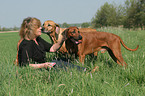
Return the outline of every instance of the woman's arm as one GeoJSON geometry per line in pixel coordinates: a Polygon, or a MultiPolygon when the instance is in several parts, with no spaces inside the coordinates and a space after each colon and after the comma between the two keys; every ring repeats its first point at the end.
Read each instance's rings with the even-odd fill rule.
{"type": "Polygon", "coordinates": [[[34,68],[35,69],[44,68],[48,69],[46,68],[51,68],[57,63],[45,62],[47,63],[35,64],[29,64],[29,66],[34,68]]]}
{"type": "Polygon", "coordinates": [[[50,52],[54,52],[58,51],[61,47],[64,41],[64,40],[60,41],[56,42],[58,43],[53,44],[51,48],[50,47],[50,52]]]}
{"type": "Polygon", "coordinates": [[[63,44],[63,43],[66,39],[66,35],[65,37],[64,32],[61,37],[62,38],[59,38],[58,42],[52,45],[51,49],[50,47],[50,52],[55,52],[59,50],[63,44]]]}

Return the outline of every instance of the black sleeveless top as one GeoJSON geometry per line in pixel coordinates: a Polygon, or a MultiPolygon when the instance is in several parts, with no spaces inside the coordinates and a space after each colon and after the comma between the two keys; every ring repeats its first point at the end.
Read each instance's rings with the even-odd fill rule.
{"type": "Polygon", "coordinates": [[[39,62],[37,63],[42,63],[46,62],[46,52],[50,52],[49,51],[52,46],[53,45],[47,42],[39,36],[39,37],[36,38],[36,42],[37,41],[39,45],[36,44],[35,41],[31,40],[25,40],[25,39],[20,43],[19,48],[18,55],[19,65],[21,66],[25,66],[29,64],[30,63],[39,62]]]}

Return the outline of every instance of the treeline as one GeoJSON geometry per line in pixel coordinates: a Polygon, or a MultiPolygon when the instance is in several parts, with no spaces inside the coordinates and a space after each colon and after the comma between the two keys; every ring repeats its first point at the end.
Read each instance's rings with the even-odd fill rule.
{"type": "Polygon", "coordinates": [[[91,26],[91,23],[90,22],[78,23],[72,24],[68,24],[65,22],[62,24],[58,24],[61,26],[59,27],[66,28],[67,28],[71,26],[75,26],[83,28],[86,28],[91,26]]]}
{"type": "Polygon", "coordinates": [[[125,3],[126,4],[122,6],[122,5],[117,6],[113,4],[110,4],[106,3],[98,10],[97,11],[95,15],[92,19],[91,22],[91,26],[92,24],[93,28],[105,27],[110,26],[118,27],[119,26],[123,26],[125,28],[130,28],[128,29],[132,28],[134,29],[139,28],[144,29],[145,25],[145,0],[126,0],[125,3]]]}
{"type": "Polygon", "coordinates": [[[0,31],[18,31],[19,29],[19,27],[14,26],[13,28],[9,28],[3,27],[0,26],[0,31]]]}

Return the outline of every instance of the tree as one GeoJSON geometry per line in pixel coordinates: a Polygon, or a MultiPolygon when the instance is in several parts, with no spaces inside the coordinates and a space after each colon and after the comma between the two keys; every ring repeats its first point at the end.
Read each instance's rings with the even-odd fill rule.
{"type": "Polygon", "coordinates": [[[109,13],[109,10],[107,10],[107,7],[110,7],[108,3],[105,3],[104,6],[102,6],[100,10],[97,11],[95,16],[96,17],[92,18],[92,23],[93,27],[97,27],[106,26],[108,25],[106,21],[107,21],[107,17],[109,13]]]}
{"type": "Polygon", "coordinates": [[[126,14],[125,18],[126,16],[124,23],[124,27],[129,28],[140,28],[138,27],[142,28],[145,24],[145,1],[143,0],[127,0],[125,3],[126,7],[125,5],[126,10],[126,14]]]}
{"type": "Polygon", "coordinates": [[[7,28],[3,27],[2,30],[3,31],[8,31],[7,28]]]}
{"type": "Polygon", "coordinates": [[[69,27],[69,23],[68,25],[65,21],[62,25],[63,28],[68,28],[69,27]]]}
{"type": "Polygon", "coordinates": [[[145,0],[138,0],[137,6],[138,14],[137,13],[138,19],[138,24],[139,26],[137,27],[141,27],[143,30],[143,26],[145,26],[145,0]]]}
{"type": "Polygon", "coordinates": [[[116,14],[117,12],[116,18],[118,23],[116,24],[119,25],[123,25],[123,24],[125,17],[125,12],[126,12],[124,7],[121,5],[119,5],[116,9],[116,14]]]}
{"type": "Polygon", "coordinates": [[[83,23],[81,25],[82,28],[87,28],[91,25],[87,22],[83,23]]]}
{"type": "Polygon", "coordinates": [[[15,25],[13,29],[14,31],[18,30],[18,29],[15,25]]]}
{"type": "Polygon", "coordinates": [[[121,23],[118,21],[121,21],[121,16],[123,15],[119,15],[123,13],[118,13],[122,11],[121,8],[123,7],[118,8],[113,5],[114,4],[108,4],[107,2],[102,6],[101,6],[100,10],[97,11],[95,17],[92,18],[92,22],[91,23],[93,27],[97,27],[108,26],[117,26],[121,23]],[[119,10],[118,12],[116,11],[119,10]]]}
{"type": "Polygon", "coordinates": [[[134,21],[135,23],[135,15],[137,12],[136,7],[137,9],[137,5],[135,1],[136,0],[127,0],[125,3],[126,7],[125,5],[126,10],[126,14],[125,18],[126,16],[124,23],[124,27],[127,28],[133,28],[134,25],[135,27],[134,23],[135,25],[134,21]]]}

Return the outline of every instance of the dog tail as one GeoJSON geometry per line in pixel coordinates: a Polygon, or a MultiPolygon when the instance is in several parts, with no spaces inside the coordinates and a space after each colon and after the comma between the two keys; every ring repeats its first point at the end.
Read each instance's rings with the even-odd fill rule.
{"type": "Polygon", "coordinates": [[[130,51],[136,51],[139,47],[139,45],[136,45],[138,46],[134,49],[128,48],[124,43],[122,39],[118,36],[120,40],[121,43],[124,47],[125,48],[130,51]]]}

